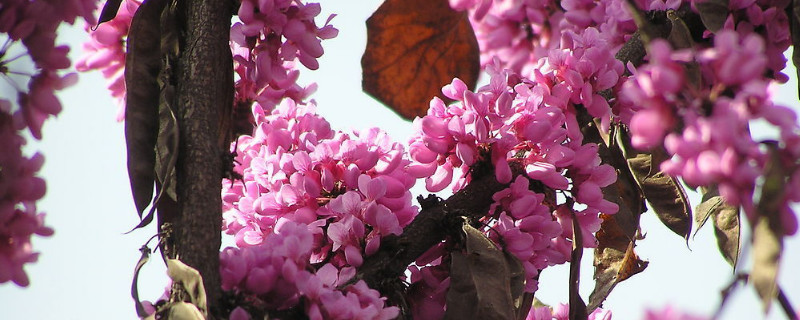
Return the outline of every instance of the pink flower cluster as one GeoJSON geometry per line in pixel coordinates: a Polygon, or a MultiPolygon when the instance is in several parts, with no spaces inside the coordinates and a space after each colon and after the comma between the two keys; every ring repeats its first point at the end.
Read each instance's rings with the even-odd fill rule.
{"type": "Polygon", "coordinates": [[[295,63],[296,60],[313,71],[319,67],[317,59],[324,53],[320,39],[329,39],[338,35],[338,30],[329,24],[333,16],[329,17],[323,27],[317,27],[314,18],[320,14],[321,9],[319,4],[288,0],[243,0],[238,11],[238,16],[241,21],[233,24],[231,31],[231,45],[234,57],[235,70],[239,77],[236,83],[236,103],[251,103],[256,101],[266,109],[271,109],[284,98],[290,98],[298,102],[302,102],[317,89],[315,84],[303,88],[296,83],[299,76],[295,63]]]}
{"type": "Polygon", "coordinates": [[[119,107],[117,121],[123,121],[125,112],[125,96],[126,90],[124,74],[126,55],[126,38],[135,12],[141,4],[141,0],[123,0],[115,18],[98,26],[92,31],[93,25],[87,24],[86,29],[91,39],[83,44],[84,55],[76,62],[76,69],[81,72],[87,72],[91,70],[99,70],[109,83],[108,88],[111,94],[116,100],[119,107]]]}
{"type": "MultiPolygon", "coordinates": [[[[516,163],[525,170],[526,175],[516,177],[510,188],[493,195],[495,203],[484,221],[487,235],[502,247],[522,261],[526,271],[526,288],[530,293],[537,289],[536,274],[545,267],[566,262],[571,248],[572,224],[576,219],[581,226],[585,247],[597,246],[593,233],[599,229],[598,213],[614,214],[618,209],[616,204],[603,199],[601,188],[615,182],[616,174],[612,167],[600,163],[596,144],[583,144],[575,110],[577,104],[587,101],[593,115],[607,116],[611,113],[608,104],[594,90],[606,90],[617,82],[619,71],[609,67],[615,65],[591,43],[573,33],[576,50],[552,52],[552,60],[543,59],[545,67],[537,71],[535,80],[521,78],[509,70],[500,71],[492,64],[487,69],[492,77],[490,83],[476,92],[469,91],[458,78],[441,91],[456,103],[447,106],[438,98],[433,99],[427,115],[414,121],[415,132],[409,143],[410,166],[409,173],[418,178],[425,178],[428,191],[439,191],[450,185],[457,191],[470,182],[472,170],[481,163],[491,163],[499,182],[508,183],[513,180],[510,163],[516,163]],[[569,196],[569,202],[556,203],[556,199],[545,200],[545,195],[530,191],[533,180],[551,190],[559,190],[569,196]],[[574,59],[583,55],[597,58],[584,64],[574,59]],[[576,202],[586,205],[581,210],[572,205],[576,202]],[[570,91],[572,87],[582,88],[576,92],[570,91]]],[[[441,245],[425,253],[412,268],[410,303],[416,317],[439,317],[444,311],[444,297],[449,284],[447,250],[441,245]]]]}
{"type": "MultiPolygon", "coordinates": [[[[309,261],[314,245],[314,236],[307,225],[286,219],[281,219],[273,232],[259,245],[241,249],[228,247],[221,252],[221,272],[223,289],[244,295],[247,303],[275,310],[281,310],[301,304],[310,319],[394,319],[399,313],[398,307],[387,307],[378,292],[367,287],[363,280],[341,291],[336,288],[350,279],[354,274],[354,268],[338,269],[330,264],[326,264],[314,271],[309,261]]],[[[250,319],[249,314],[240,307],[232,312],[230,319],[250,319]]]]}
{"type": "Polygon", "coordinates": [[[235,235],[237,246],[244,247],[258,245],[273,229],[278,221],[285,219],[310,225],[314,233],[314,244],[312,262],[328,262],[339,268],[360,266],[364,256],[377,252],[381,237],[391,234],[400,234],[417,213],[418,209],[411,205],[411,194],[408,190],[416,181],[404,172],[408,160],[403,158],[403,145],[390,141],[385,133],[375,128],[349,135],[331,130],[328,123],[313,112],[313,106],[296,105],[292,99],[286,99],[269,116],[256,104],[254,108],[254,117],[258,125],[253,136],[242,136],[238,142],[237,171],[242,172],[243,180],[225,184],[223,194],[225,231],[235,235]]]}
{"type": "MultiPolygon", "coordinates": [[[[723,29],[736,31],[740,37],[746,37],[750,34],[754,33],[758,34],[764,43],[761,45],[764,55],[767,59],[767,67],[770,73],[770,77],[785,83],[789,77],[781,72],[786,65],[786,59],[784,53],[791,43],[789,24],[789,19],[786,13],[787,2],[779,0],[735,0],[728,3],[729,12],[728,17],[724,24],[723,29]]],[[[691,0],[693,6],[701,0],[691,0]]],[[[710,31],[705,35],[710,37],[710,31]]]]}
{"type": "Polygon", "coordinates": [[[0,72],[18,92],[18,107],[16,111],[4,110],[2,112],[13,112],[17,126],[27,127],[35,138],[41,139],[41,130],[44,120],[59,113],[62,107],[54,92],[74,84],[77,77],[73,74],[61,75],[59,72],[70,67],[70,61],[67,56],[69,46],[55,46],[56,30],[63,21],[72,24],[77,17],[82,17],[88,21],[94,21],[92,13],[94,6],[94,0],[45,1],[9,0],[0,4],[0,33],[5,34],[4,44],[0,48],[0,72]],[[24,90],[13,80],[12,76],[28,77],[28,90],[24,90]],[[4,55],[11,53],[10,48],[20,42],[24,47],[19,55],[8,58],[4,55]],[[33,68],[22,58],[26,56],[32,61],[33,68]]]}
{"type": "MultiPolygon", "coordinates": [[[[481,61],[484,66],[499,58],[502,67],[507,68],[527,77],[533,78],[533,71],[539,67],[538,63],[540,59],[548,56],[553,49],[566,49],[570,46],[559,42],[565,32],[582,33],[585,29],[593,28],[601,31],[593,37],[599,37],[608,43],[607,51],[616,52],[622,45],[637,30],[631,16],[625,8],[625,1],[617,0],[598,1],[584,0],[542,1],[525,0],[521,1],[503,0],[479,1],[451,0],[451,6],[457,10],[469,10],[473,13],[471,21],[481,48],[481,61]]],[[[654,9],[660,6],[647,4],[654,9]]]]}
{"type": "Polygon", "coordinates": [[[0,180],[0,283],[11,281],[20,286],[28,286],[29,280],[23,269],[24,264],[37,261],[38,253],[32,252],[31,235],[50,236],[54,231],[43,224],[44,214],[38,213],[35,202],[44,196],[46,189],[44,180],[36,176],[44,161],[43,155],[37,154],[29,158],[23,155],[22,146],[26,143],[20,131],[27,129],[35,139],[42,139],[42,126],[46,119],[59,113],[63,107],[54,93],[75,83],[77,75],[73,73],[63,74],[62,71],[70,67],[67,46],[55,46],[56,29],[64,22],[72,24],[78,16],[93,22],[94,0],[81,0],[51,1],[7,0],[0,4],[0,33],[3,44],[0,48],[0,74],[17,93],[16,103],[0,97],[0,180]]]}
{"type": "MultiPolygon", "coordinates": [[[[763,175],[769,151],[760,142],[754,141],[750,131],[750,121],[762,119],[773,125],[780,133],[779,151],[788,164],[800,156],[800,127],[795,113],[789,109],[772,103],[768,87],[770,80],[764,76],[768,68],[764,41],[760,35],[753,33],[743,36],[731,30],[723,30],[715,36],[714,47],[696,52],[673,52],[665,41],[654,41],[651,46],[649,63],[635,70],[634,75],[623,87],[621,103],[633,105],[630,127],[634,146],[646,149],[663,144],[672,157],[661,166],[666,173],[683,178],[690,186],[717,185],[723,198],[732,205],[741,205],[752,219],[755,213],[753,198],[757,179],[763,175]],[[690,83],[683,65],[688,62],[697,63],[701,77],[699,85],[690,83]],[[699,89],[687,90],[691,85],[699,89]],[[676,126],[683,129],[673,131],[676,126]]],[[[800,199],[800,195],[795,189],[787,189],[781,200],[780,209],[785,235],[795,234],[798,220],[789,206],[800,199]]],[[[799,174],[793,171],[789,174],[791,183],[798,183],[799,174]]]]}
{"type": "Polygon", "coordinates": [[[46,190],[45,181],[35,175],[43,164],[44,158],[38,153],[30,158],[23,156],[21,149],[26,142],[12,124],[11,116],[6,112],[11,103],[0,100],[0,151],[0,185],[0,283],[11,281],[22,287],[29,285],[29,279],[23,269],[24,264],[37,261],[38,253],[32,252],[31,239],[32,235],[48,236],[53,234],[53,230],[43,225],[44,214],[37,212],[35,202],[44,196],[46,190]]]}

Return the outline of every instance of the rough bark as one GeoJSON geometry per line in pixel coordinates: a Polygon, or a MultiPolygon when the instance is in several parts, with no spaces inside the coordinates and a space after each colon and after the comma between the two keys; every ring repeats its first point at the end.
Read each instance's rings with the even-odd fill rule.
{"type": "Polygon", "coordinates": [[[220,110],[231,110],[233,98],[232,58],[229,46],[229,38],[232,1],[212,0],[180,1],[179,16],[181,35],[181,50],[177,68],[177,94],[178,108],[177,117],[180,128],[180,143],[177,167],[177,191],[180,215],[179,222],[173,227],[176,256],[183,262],[199,271],[203,278],[208,300],[210,315],[217,315],[221,291],[219,272],[219,250],[221,243],[221,193],[222,151],[218,146],[220,110]]]}

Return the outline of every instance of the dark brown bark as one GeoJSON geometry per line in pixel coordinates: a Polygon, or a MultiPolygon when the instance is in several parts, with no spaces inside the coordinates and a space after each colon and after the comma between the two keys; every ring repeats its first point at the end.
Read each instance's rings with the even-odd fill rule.
{"type": "Polygon", "coordinates": [[[177,167],[177,191],[180,215],[179,222],[173,228],[175,254],[180,260],[199,271],[203,278],[208,300],[209,315],[217,315],[221,291],[219,272],[219,250],[221,243],[221,190],[222,154],[217,142],[219,135],[219,110],[231,110],[233,99],[233,85],[232,62],[229,41],[232,1],[216,0],[179,1],[178,21],[181,32],[181,49],[176,71],[178,111],[177,118],[180,129],[180,143],[177,167]]]}
{"type": "MultiPolygon", "coordinates": [[[[364,263],[352,281],[363,279],[370,287],[375,288],[386,294],[382,284],[387,283],[403,274],[407,267],[428,249],[445,239],[447,235],[449,226],[456,221],[456,226],[460,226],[460,221],[454,220],[463,217],[473,220],[484,216],[493,202],[491,195],[506,188],[510,185],[497,182],[494,172],[489,171],[476,178],[463,189],[457,192],[443,202],[435,198],[419,199],[422,209],[419,215],[404,230],[403,234],[399,236],[390,236],[383,240],[380,249],[374,254],[365,258],[364,263]]],[[[511,165],[514,176],[524,174],[521,167],[512,161],[511,165]]],[[[544,189],[536,184],[533,188],[544,189]]]]}

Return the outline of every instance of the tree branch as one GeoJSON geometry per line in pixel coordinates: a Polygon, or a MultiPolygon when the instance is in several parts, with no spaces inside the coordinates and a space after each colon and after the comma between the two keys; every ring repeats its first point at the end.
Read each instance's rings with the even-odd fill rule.
{"type": "MultiPolygon", "coordinates": [[[[484,216],[493,202],[492,198],[493,194],[506,188],[510,185],[501,183],[496,180],[494,172],[490,171],[472,180],[464,189],[460,190],[443,202],[435,198],[420,199],[422,210],[412,223],[408,225],[400,236],[389,236],[382,240],[382,244],[378,252],[365,258],[364,262],[352,282],[363,279],[370,287],[375,288],[383,292],[381,282],[387,279],[395,279],[402,275],[408,266],[427,250],[444,240],[447,232],[444,228],[450,220],[462,216],[472,219],[477,219],[484,216]]],[[[520,165],[514,162],[510,163],[514,177],[525,173],[520,165]]]]}
{"type": "Polygon", "coordinates": [[[177,190],[180,221],[174,227],[175,256],[183,262],[199,271],[202,276],[207,293],[209,314],[215,316],[221,295],[219,268],[219,249],[221,242],[221,193],[222,151],[218,146],[220,109],[231,111],[233,100],[233,66],[229,42],[232,2],[216,0],[179,1],[178,20],[182,40],[179,60],[177,64],[177,97],[178,105],[177,118],[180,129],[180,142],[177,166],[177,190]]]}

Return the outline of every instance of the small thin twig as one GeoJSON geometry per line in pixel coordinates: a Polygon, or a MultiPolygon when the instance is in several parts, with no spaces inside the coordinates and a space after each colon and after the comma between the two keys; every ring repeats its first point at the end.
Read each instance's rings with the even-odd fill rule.
{"type": "Polygon", "coordinates": [[[786,315],[787,315],[788,319],[800,319],[791,304],[782,288],[778,285],[778,294],[777,299],[781,307],[786,315]]]}
{"type": "Polygon", "coordinates": [[[717,309],[711,318],[713,320],[718,319],[725,305],[730,297],[737,287],[740,282],[746,283],[749,279],[749,275],[744,273],[740,273],[735,275],[733,279],[721,292],[722,298],[719,305],[717,309]]]}

